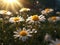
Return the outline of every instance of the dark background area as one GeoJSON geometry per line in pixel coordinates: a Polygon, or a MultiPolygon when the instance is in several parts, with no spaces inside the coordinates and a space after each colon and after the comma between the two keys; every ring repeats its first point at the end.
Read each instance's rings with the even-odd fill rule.
{"type": "MultiPolygon", "coordinates": [[[[24,7],[33,8],[31,9],[42,8],[52,8],[56,10],[59,10],[60,12],[60,0],[17,0],[20,1],[23,5],[24,7]],[[39,4],[36,4],[36,1],[39,1],[39,4]]],[[[0,9],[5,9],[6,8],[6,4],[4,7],[2,1],[0,1],[0,9]]],[[[13,11],[13,10],[10,5],[8,8],[8,10],[13,11]]],[[[21,8],[18,6],[18,9],[16,6],[15,8],[17,11],[21,8]]]]}

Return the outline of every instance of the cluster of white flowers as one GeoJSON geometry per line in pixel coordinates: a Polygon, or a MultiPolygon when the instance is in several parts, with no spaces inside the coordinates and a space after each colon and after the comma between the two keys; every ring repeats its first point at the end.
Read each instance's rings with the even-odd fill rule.
{"type": "MultiPolygon", "coordinates": [[[[41,11],[42,14],[40,15],[36,15],[38,14],[29,16],[25,19],[23,18],[24,17],[20,15],[15,17],[15,16],[9,18],[9,22],[13,23],[24,22],[25,22],[26,27],[29,23],[31,25],[33,23],[38,22],[36,23],[45,22],[47,20],[50,22],[53,22],[60,21],[60,17],[58,16],[54,16],[50,17],[47,19],[46,18],[44,15],[45,14],[47,14],[53,11],[53,9],[51,9],[47,8],[47,9],[41,11]]],[[[21,28],[16,31],[14,31],[14,35],[15,33],[14,37],[16,38],[20,37],[18,38],[23,40],[21,41],[26,41],[26,39],[29,39],[27,38],[32,36],[31,32],[32,33],[37,33],[38,28],[37,30],[35,29],[33,29],[37,27],[38,26],[34,25],[35,27],[34,28],[30,29],[26,29],[26,28],[21,29],[21,28]]],[[[0,14],[5,15],[9,15],[13,14],[9,11],[2,10],[1,9],[0,14]]],[[[30,11],[32,9],[26,8],[22,8],[20,11],[20,13],[23,12],[30,11]]],[[[46,33],[45,40],[50,40],[50,36],[47,34],[46,33]]],[[[60,45],[60,44],[56,43],[54,44],[56,45],[60,45]]],[[[39,25],[40,25],[40,24],[39,23],[39,25]]],[[[33,26],[32,25],[32,27],[33,27],[33,26]]],[[[39,28],[40,28],[40,27],[39,26],[39,28]]]]}

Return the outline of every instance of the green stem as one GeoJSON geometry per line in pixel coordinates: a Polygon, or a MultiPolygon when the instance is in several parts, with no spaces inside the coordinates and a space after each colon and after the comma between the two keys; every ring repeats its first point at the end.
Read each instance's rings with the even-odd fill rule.
{"type": "Polygon", "coordinates": [[[4,30],[4,20],[3,18],[2,25],[2,30],[4,30]]]}
{"type": "Polygon", "coordinates": [[[20,29],[18,27],[18,23],[15,23],[16,29],[16,30],[20,29]]]}

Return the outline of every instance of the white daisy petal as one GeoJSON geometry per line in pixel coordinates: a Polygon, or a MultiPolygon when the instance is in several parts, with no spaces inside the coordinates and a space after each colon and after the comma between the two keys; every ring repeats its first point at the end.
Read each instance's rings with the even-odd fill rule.
{"type": "Polygon", "coordinates": [[[14,35],[15,37],[19,37],[21,35],[14,35]]]}
{"type": "Polygon", "coordinates": [[[26,21],[26,22],[30,23],[32,23],[37,22],[37,23],[41,21],[45,21],[46,18],[44,17],[46,16],[40,15],[41,16],[35,15],[28,17],[26,21]],[[30,22],[28,22],[28,21],[29,21],[30,22]]]}
{"type": "Polygon", "coordinates": [[[46,9],[41,11],[42,14],[47,14],[55,10],[48,8],[46,8],[46,9]]]}
{"type": "Polygon", "coordinates": [[[60,17],[56,16],[51,16],[53,17],[49,17],[48,20],[49,22],[53,22],[60,21],[60,17]]]}
{"type": "Polygon", "coordinates": [[[4,10],[0,10],[0,14],[12,15],[10,14],[13,14],[9,11],[4,10]]]}
{"type": "Polygon", "coordinates": [[[33,36],[29,34],[29,35],[26,36],[32,37],[33,36]]]}
{"type": "Polygon", "coordinates": [[[9,22],[13,23],[16,22],[24,21],[25,20],[21,17],[11,17],[9,20],[9,22]]]}
{"type": "Polygon", "coordinates": [[[17,33],[15,30],[14,33],[17,33]]]}
{"type": "Polygon", "coordinates": [[[33,36],[29,33],[31,32],[29,28],[27,31],[24,27],[21,31],[21,28],[20,31],[15,31],[14,33],[16,34],[13,36],[17,38],[18,36],[19,38],[20,39],[23,41],[26,41],[27,38],[33,36]]]}

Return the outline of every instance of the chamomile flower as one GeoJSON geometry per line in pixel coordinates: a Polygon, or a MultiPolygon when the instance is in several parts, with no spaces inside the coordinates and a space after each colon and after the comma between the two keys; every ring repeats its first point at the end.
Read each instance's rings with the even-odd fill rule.
{"type": "Polygon", "coordinates": [[[19,11],[21,12],[30,11],[30,9],[28,8],[23,8],[19,11]]]}
{"type": "Polygon", "coordinates": [[[60,21],[60,17],[58,16],[51,16],[53,17],[49,17],[48,20],[49,22],[53,22],[60,21]]]}
{"type": "Polygon", "coordinates": [[[12,15],[10,14],[13,14],[9,11],[4,10],[0,10],[0,14],[12,15]]]}
{"type": "Polygon", "coordinates": [[[56,39],[56,41],[50,41],[53,42],[48,45],[60,45],[60,40],[56,39]]]}
{"type": "Polygon", "coordinates": [[[26,41],[26,39],[29,39],[27,38],[33,36],[29,33],[32,33],[29,28],[27,31],[24,27],[23,29],[21,29],[13,32],[15,33],[14,37],[17,38],[21,39],[22,41],[26,41]]]}
{"type": "Polygon", "coordinates": [[[42,14],[46,14],[52,12],[54,10],[52,9],[46,8],[46,9],[41,11],[42,14]]]}
{"type": "Polygon", "coordinates": [[[16,22],[24,21],[25,20],[21,17],[11,17],[9,20],[9,22],[13,23],[16,22]]]}
{"type": "Polygon", "coordinates": [[[6,14],[8,12],[5,10],[0,10],[0,14],[6,14]]]}
{"type": "Polygon", "coordinates": [[[4,10],[0,10],[1,17],[5,19],[9,19],[12,15],[10,14],[13,14],[9,11],[4,10]]]}
{"type": "Polygon", "coordinates": [[[34,22],[45,21],[45,16],[41,15],[40,16],[36,15],[35,15],[28,17],[26,21],[27,22],[34,22]]]}

